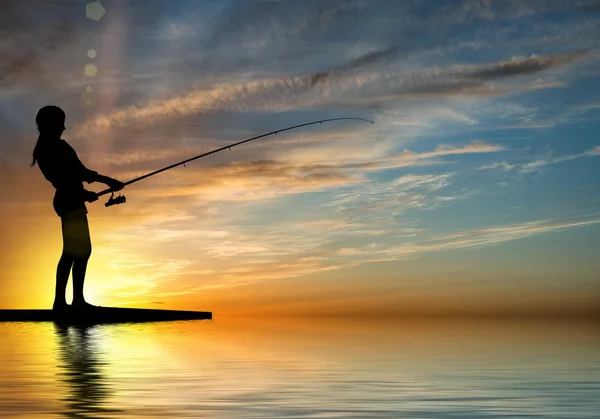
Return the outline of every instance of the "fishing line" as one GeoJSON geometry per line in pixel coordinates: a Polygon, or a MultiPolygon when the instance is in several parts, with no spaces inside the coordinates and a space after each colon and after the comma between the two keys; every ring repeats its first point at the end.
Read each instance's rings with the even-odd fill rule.
{"type": "MultiPolygon", "coordinates": [[[[285,128],[273,131],[240,141],[187,159],[160,169],[141,176],[124,183],[124,186],[130,185],[152,176],[182,165],[185,165],[190,162],[227,149],[255,140],[272,135],[277,135],[278,133],[306,126],[339,120],[355,120],[373,123],[373,121],[362,118],[354,117],[342,117],[340,118],[334,118],[326,119],[300,124],[285,128]]],[[[101,196],[110,193],[111,196],[105,206],[107,207],[120,204],[126,202],[125,196],[120,196],[114,197],[114,191],[110,188],[97,193],[97,196],[101,196]]]]}

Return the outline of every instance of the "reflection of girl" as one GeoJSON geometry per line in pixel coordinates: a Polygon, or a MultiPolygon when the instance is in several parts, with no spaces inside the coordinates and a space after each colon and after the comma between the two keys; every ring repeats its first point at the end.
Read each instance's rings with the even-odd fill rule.
{"type": "Polygon", "coordinates": [[[58,370],[57,379],[66,385],[69,391],[65,392],[63,400],[65,404],[64,417],[77,418],[110,417],[125,417],[125,411],[107,406],[110,402],[114,392],[112,388],[110,377],[107,376],[107,363],[103,358],[102,353],[97,346],[99,340],[98,329],[82,326],[69,327],[60,322],[54,323],[58,360],[58,370]]]}
{"type": "Polygon", "coordinates": [[[75,151],[61,136],[65,128],[65,113],[57,106],[47,106],[40,109],[36,117],[39,135],[33,154],[32,167],[37,162],[44,176],[56,189],[53,204],[57,215],[61,218],[63,243],[63,251],[57,268],[55,296],[53,310],[59,310],[67,308],[65,297],[66,287],[71,269],[73,274],[73,307],[80,308],[95,307],[84,301],[83,288],[88,260],[91,254],[91,244],[85,202],[92,202],[98,199],[96,193],[84,189],[83,181],[88,183],[97,182],[104,183],[115,191],[123,188],[123,183],[115,179],[101,175],[85,167],[79,159],[75,151]]]}

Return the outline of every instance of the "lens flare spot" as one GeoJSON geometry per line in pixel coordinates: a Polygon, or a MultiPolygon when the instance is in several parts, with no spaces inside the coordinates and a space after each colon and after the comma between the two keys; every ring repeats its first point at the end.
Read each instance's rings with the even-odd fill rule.
{"type": "Polygon", "coordinates": [[[95,49],[89,49],[87,52],[87,56],[91,59],[92,59],[96,58],[97,54],[97,53],[95,49]]]}
{"type": "Polygon", "coordinates": [[[106,11],[106,10],[99,1],[93,1],[95,2],[91,2],[86,5],[86,17],[92,20],[96,21],[100,21],[104,15],[106,11]]]}
{"type": "Polygon", "coordinates": [[[93,87],[90,85],[89,84],[86,88],[86,91],[89,93],[93,92],[93,87]]]}
{"type": "Polygon", "coordinates": [[[98,67],[94,64],[87,64],[84,69],[84,74],[89,77],[93,77],[97,74],[98,70],[98,67]]]}

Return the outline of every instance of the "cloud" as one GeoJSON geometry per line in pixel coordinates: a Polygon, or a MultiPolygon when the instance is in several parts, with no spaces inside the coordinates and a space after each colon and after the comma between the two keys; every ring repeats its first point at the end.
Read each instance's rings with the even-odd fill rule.
{"type": "Polygon", "coordinates": [[[600,146],[597,146],[583,153],[581,156],[584,157],[599,156],[600,154],[600,146]]]}
{"type": "MultiPolygon", "coordinates": [[[[513,119],[514,122],[491,127],[492,130],[521,129],[545,129],[568,125],[587,123],[597,120],[597,116],[593,112],[600,108],[599,104],[594,101],[582,104],[577,103],[573,104],[566,100],[566,103],[561,103],[551,107],[547,106],[542,106],[535,108],[514,109],[512,113],[497,116],[496,118],[513,119]]],[[[503,111],[504,106],[499,106],[498,113],[503,111]]],[[[494,111],[487,110],[488,114],[494,111]]]]}
{"type": "Polygon", "coordinates": [[[317,72],[308,76],[310,87],[313,87],[320,83],[323,83],[330,79],[340,78],[355,70],[362,68],[369,65],[377,64],[390,58],[398,51],[398,47],[392,47],[384,50],[370,52],[362,56],[347,63],[331,69],[330,70],[317,72]]]}
{"type": "Polygon", "coordinates": [[[425,160],[429,160],[442,157],[465,154],[492,153],[504,151],[506,150],[504,146],[496,144],[490,144],[480,140],[474,140],[463,146],[439,144],[434,151],[417,153],[409,150],[405,150],[400,153],[387,157],[380,158],[373,162],[368,164],[376,170],[380,170],[385,168],[404,167],[416,165],[425,160]]]}
{"type": "MultiPolygon", "coordinates": [[[[398,153],[390,153],[389,147],[383,147],[379,150],[368,142],[348,143],[343,141],[339,152],[328,147],[307,148],[301,155],[288,150],[275,155],[280,159],[258,159],[207,166],[193,166],[173,171],[169,175],[149,183],[141,183],[135,188],[142,191],[145,204],[155,206],[159,201],[169,198],[172,205],[175,199],[183,207],[201,198],[205,203],[233,201],[238,202],[270,199],[292,194],[300,194],[346,187],[353,185],[364,190],[368,174],[388,169],[438,164],[443,157],[471,154],[498,153],[505,150],[504,146],[476,140],[463,145],[451,145],[441,144],[431,151],[416,152],[406,149],[398,153]]],[[[408,189],[426,185],[430,188],[440,188],[450,179],[450,175],[409,176],[395,180],[396,185],[408,189]]],[[[137,167],[137,153],[131,160],[126,153],[120,156],[123,165],[114,167],[119,177],[126,178],[137,176],[139,172],[128,172],[131,162],[137,167]]]]}
{"type": "MultiPolygon", "coordinates": [[[[416,257],[426,253],[457,250],[494,245],[547,233],[556,232],[572,228],[578,228],[600,224],[600,218],[581,218],[579,219],[548,219],[495,227],[462,231],[457,233],[436,236],[419,241],[397,245],[392,241],[385,242],[379,239],[377,244],[370,244],[362,246],[343,246],[340,241],[339,246],[332,248],[326,244],[320,247],[315,247],[316,243],[311,247],[285,248],[285,253],[273,254],[271,260],[265,261],[248,259],[245,263],[234,266],[224,267],[216,277],[181,292],[191,294],[214,288],[228,288],[260,282],[315,275],[319,273],[354,267],[367,263],[387,262],[416,257]],[[286,255],[283,260],[278,257],[286,255]]],[[[212,258],[222,257],[226,259],[234,258],[239,261],[245,254],[233,253],[211,254],[212,258]]],[[[261,244],[275,248],[278,243],[271,243],[266,237],[260,236],[261,244]]],[[[306,232],[312,232],[314,228],[318,228],[318,224],[313,225],[309,223],[302,228],[306,232]]],[[[233,236],[227,240],[235,241],[237,237],[233,236]]],[[[238,249],[244,247],[244,244],[234,247],[238,249]]],[[[396,232],[389,232],[390,237],[394,236],[396,232]]]]}
{"type": "Polygon", "coordinates": [[[588,157],[595,157],[600,155],[600,146],[596,146],[596,147],[581,153],[566,155],[552,158],[536,160],[522,165],[518,168],[521,173],[528,173],[540,171],[549,166],[581,158],[588,157]]]}
{"type": "Polygon", "coordinates": [[[556,0],[541,0],[534,2],[524,2],[517,0],[508,0],[500,2],[496,1],[480,0],[465,0],[442,8],[442,21],[448,24],[464,24],[479,20],[485,22],[502,21],[510,19],[515,20],[521,18],[549,13],[569,13],[594,10],[598,5],[597,0],[568,1],[556,0]]]}
{"type": "Polygon", "coordinates": [[[312,109],[353,106],[359,103],[363,106],[383,105],[403,97],[426,96],[442,96],[458,94],[475,96],[505,94],[509,92],[504,87],[491,85],[487,81],[536,73],[570,63],[586,55],[586,52],[576,51],[568,53],[514,59],[490,64],[463,65],[446,68],[424,68],[408,71],[380,68],[376,71],[348,74],[347,68],[357,68],[356,63],[387,57],[388,52],[363,57],[344,66],[345,70],[332,69],[324,80],[321,72],[298,76],[289,76],[240,82],[221,83],[167,99],[152,100],[141,106],[129,106],[104,115],[97,116],[75,128],[76,135],[84,135],[89,132],[108,133],[111,129],[124,128],[132,124],[147,128],[155,124],[199,114],[221,111],[287,111],[299,108],[312,109]],[[320,81],[315,86],[315,77],[320,81]]]}
{"type": "Polygon", "coordinates": [[[489,164],[482,166],[477,169],[481,171],[488,170],[497,170],[505,172],[511,171],[512,169],[524,174],[536,172],[540,172],[550,166],[565,162],[587,157],[595,157],[600,155],[600,146],[596,146],[589,150],[579,153],[541,159],[537,159],[523,164],[516,163],[512,164],[502,161],[489,164]]]}
{"type": "Polygon", "coordinates": [[[580,219],[546,220],[541,220],[506,226],[464,231],[459,233],[441,236],[430,239],[423,246],[417,248],[423,251],[437,250],[458,249],[495,244],[528,237],[539,234],[563,230],[568,228],[588,226],[600,223],[600,218],[578,218],[580,219]]]}
{"type": "Polygon", "coordinates": [[[446,107],[428,106],[424,109],[416,106],[414,108],[408,109],[402,109],[402,111],[393,111],[387,112],[393,115],[391,125],[406,127],[416,126],[418,127],[425,126],[429,127],[436,124],[452,122],[456,122],[471,125],[475,125],[479,122],[466,114],[466,113],[459,111],[458,106],[446,107]]]}
{"type": "Polygon", "coordinates": [[[17,2],[5,2],[2,6],[2,13],[0,17],[0,53],[3,58],[0,64],[0,89],[10,89],[22,83],[34,83],[38,88],[42,85],[40,78],[44,78],[46,68],[53,54],[57,53],[76,42],[78,28],[76,23],[78,19],[75,12],[76,0],[52,0],[44,2],[33,0],[24,0],[17,2]],[[35,18],[34,14],[25,12],[28,9],[44,15],[48,18],[43,21],[35,18]]]}
{"type": "Polygon", "coordinates": [[[395,185],[400,185],[404,186],[408,189],[413,189],[425,186],[428,189],[434,191],[442,188],[450,184],[450,180],[451,174],[443,174],[441,175],[409,175],[403,176],[394,180],[393,183],[395,185]]]}
{"type": "Polygon", "coordinates": [[[522,239],[540,234],[556,232],[571,228],[583,227],[600,224],[600,218],[589,217],[574,219],[552,219],[540,220],[504,226],[461,231],[457,233],[436,236],[422,241],[396,246],[386,246],[382,245],[368,246],[358,249],[353,253],[355,260],[359,260],[363,263],[391,261],[414,256],[424,253],[472,248],[498,244],[514,240],[522,239]],[[358,257],[359,253],[363,257],[358,257]]]}
{"type": "Polygon", "coordinates": [[[514,168],[515,166],[516,165],[511,165],[503,161],[502,162],[498,162],[482,166],[477,169],[480,170],[491,170],[498,169],[502,171],[508,171],[514,168]]]}
{"type": "Polygon", "coordinates": [[[533,74],[570,63],[589,54],[589,51],[574,51],[574,52],[563,54],[558,54],[551,56],[534,56],[526,58],[516,58],[507,61],[501,62],[487,66],[477,66],[480,68],[465,72],[469,77],[487,80],[493,80],[499,78],[528,74],[533,74]]]}

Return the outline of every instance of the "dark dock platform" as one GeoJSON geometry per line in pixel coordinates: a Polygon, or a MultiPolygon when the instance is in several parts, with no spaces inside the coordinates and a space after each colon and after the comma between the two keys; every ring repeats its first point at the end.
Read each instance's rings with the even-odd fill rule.
{"type": "Polygon", "coordinates": [[[212,319],[212,312],[147,309],[102,307],[81,311],[70,310],[60,313],[56,313],[48,309],[30,309],[0,310],[0,322],[51,322],[67,324],[84,324],[88,325],[118,323],[132,323],[189,320],[208,320],[212,319]]]}

